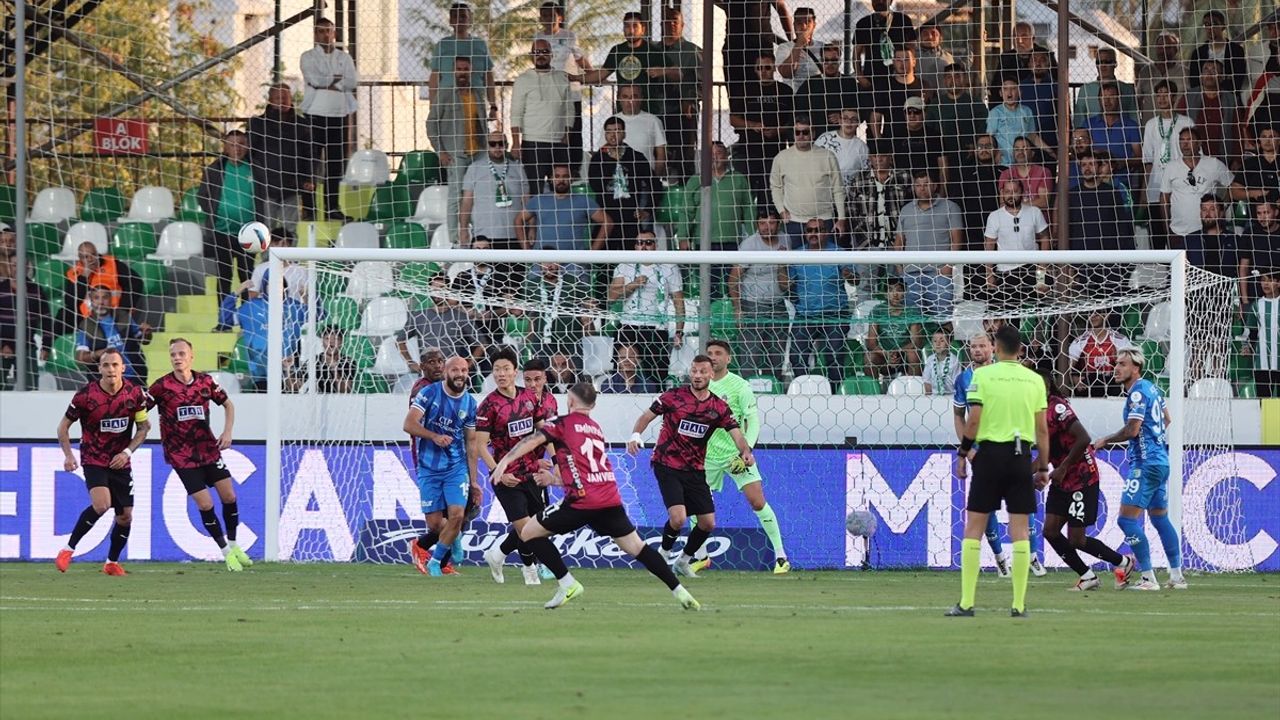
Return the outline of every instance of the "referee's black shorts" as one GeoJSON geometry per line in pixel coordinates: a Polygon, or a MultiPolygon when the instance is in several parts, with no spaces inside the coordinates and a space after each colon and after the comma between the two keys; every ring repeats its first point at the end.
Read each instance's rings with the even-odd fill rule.
{"type": "Polygon", "coordinates": [[[1021,445],[1021,452],[1017,452],[1017,445],[1012,442],[1003,443],[983,442],[979,444],[972,463],[972,476],[966,508],[970,512],[991,513],[997,511],[1003,501],[1008,512],[1016,514],[1033,514],[1037,505],[1032,473],[1031,444],[1024,441],[1021,445]]]}

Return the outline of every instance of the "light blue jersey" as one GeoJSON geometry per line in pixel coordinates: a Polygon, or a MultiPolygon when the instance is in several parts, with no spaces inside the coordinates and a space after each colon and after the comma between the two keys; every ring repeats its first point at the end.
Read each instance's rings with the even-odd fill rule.
{"type": "Polygon", "coordinates": [[[412,402],[412,407],[422,410],[421,424],[430,431],[452,437],[453,441],[448,447],[442,448],[429,441],[419,441],[418,462],[420,470],[438,472],[465,466],[467,459],[465,432],[468,428],[474,430],[478,405],[471,394],[466,392],[460,397],[453,397],[446,393],[443,380],[424,387],[412,402]]]}
{"type": "Polygon", "coordinates": [[[1158,388],[1150,381],[1144,378],[1137,381],[1128,391],[1124,408],[1124,420],[1126,424],[1136,418],[1142,423],[1137,437],[1130,440],[1127,449],[1127,458],[1131,468],[1142,468],[1148,466],[1168,467],[1169,463],[1167,436],[1164,415],[1164,397],[1158,388]]]}
{"type": "Polygon", "coordinates": [[[967,395],[972,382],[974,371],[973,366],[967,366],[957,377],[954,385],[953,406],[957,408],[968,409],[968,404],[967,395]]]}

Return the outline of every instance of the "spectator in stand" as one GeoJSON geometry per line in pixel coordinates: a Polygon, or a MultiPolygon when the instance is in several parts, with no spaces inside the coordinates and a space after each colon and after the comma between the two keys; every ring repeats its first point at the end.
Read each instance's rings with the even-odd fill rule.
{"type": "Polygon", "coordinates": [[[911,45],[895,49],[893,60],[893,73],[882,77],[874,86],[874,104],[868,128],[868,136],[874,138],[892,138],[900,135],[907,119],[905,110],[907,101],[912,98],[923,98],[924,88],[915,71],[915,50],[911,45]]]}
{"type": "Polygon", "coordinates": [[[309,128],[294,110],[292,90],[287,83],[275,83],[268,92],[268,104],[262,115],[250,119],[247,127],[250,149],[250,162],[254,169],[255,186],[261,188],[262,216],[271,230],[282,229],[295,234],[298,221],[303,218],[310,219],[314,209],[312,169],[312,143],[309,128]],[[303,209],[299,210],[299,198],[303,209]]]}
{"type": "Polygon", "coordinates": [[[609,218],[611,231],[604,247],[608,250],[625,250],[636,236],[641,224],[651,220],[653,207],[652,201],[655,183],[649,163],[640,153],[625,143],[628,132],[628,125],[621,117],[613,116],[604,123],[604,145],[590,158],[587,175],[589,184],[609,218]]]}
{"type": "MultiPolygon", "coordinates": [[[[815,374],[819,365],[825,363],[826,375],[833,385],[839,384],[847,358],[845,339],[848,328],[849,309],[845,283],[856,283],[856,276],[853,267],[834,265],[790,265],[787,283],[794,299],[795,313],[792,334],[791,366],[794,374],[815,374]]],[[[803,224],[805,243],[800,252],[821,252],[839,250],[838,246],[830,239],[824,222],[814,217],[803,224]]]]}
{"type": "MultiPolygon", "coordinates": [[[[683,346],[685,309],[681,270],[676,265],[631,262],[619,264],[615,269],[607,294],[609,303],[621,301],[622,307],[616,339],[621,343],[634,346],[639,355],[642,374],[652,378],[664,376],[670,363],[671,351],[683,346]],[[669,301],[674,312],[674,334],[668,335],[669,301]]],[[[636,253],[652,253],[657,246],[654,232],[645,231],[638,234],[633,242],[636,253]]]]}
{"type": "Polygon", "coordinates": [[[568,161],[573,168],[581,165],[586,145],[583,136],[581,84],[583,73],[592,68],[590,60],[579,45],[575,33],[565,27],[565,14],[563,4],[544,1],[539,9],[540,30],[534,35],[534,40],[547,40],[551,49],[551,67],[565,73],[571,88],[570,97],[573,104],[572,119],[567,143],[570,156],[568,161]]]}
{"type": "MultiPolygon", "coordinates": [[[[531,198],[516,220],[517,236],[526,248],[569,250],[602,249],[610,233],[612,223],[607,213],[589,196],[571,192],[572,172],[566,164],[553,167],[551,191],[531,198]],[[597,227],[593,238],[590,234],[592,222],[597,227]]],[[[585,266],[575,265],[565,269],[574,276],[585,274],[585,266]]]]}
{"type": "MultiPolygon", "coordinates": [[[[506,136],[500,131],[491,131],[487,136],[487,155],[470,165],[463,180],[459,214],[458,245],[463,248],[471,247],[474,239],[487,238],[488,247],[503,251],[527,248],[517,229],[517,221],[529,199],[529,183],[522,162],[507,155],[506,136]]],[[[500,295],[516,291],[523,283],[524,266],[513,263],[500,263],[495,266],[497,277],[495,292],[500,295]]]]}
{"type": "Polygon", "coordinates": [[[1069,188],[1078,185],[1080,178],[1080,172],[1078,158],[1087,152],[1091,152],[1093,148],[1092,143],[1092,136],[1089,130],[1084,128],[1074,128],[1070,130],[1069,167],[1069,188]]]}
{"type": "Polygon", "coordinates": [[[926,105],[926,119],[941,137],[944,148],[949,155],[949,165],[954,168],[962,165],[969,156],[978,135],[985,131],[988,114],[986,106],[969,92],[969,75],[964,66],[954,63],[946,67],[941,77],[941,91],[934,94],[934,100],[926,105]]]}
{"type": "Polygon", "coordinates": [[[1115,49],[1106,47],[1096,49],[1095,60],[1099,79],[1083,84],[1077,92],[1072,116],[1073,124],[1078,127],[1085,127],[1091,119],[1102,114],[1106,111],[1101,97],[1104,89],[1109,85],[1114,85],[1118,93],[1118,107],[1113,111],[1136,123],[1139,116],[1135,88],[1133,84],[1118,80],[1116,76],[1117,56],[1115,49]]]}
{"type": "Polygon", "coordinates": [[[967,162],[957,169],[956,189],[949,196],[961,206],[965,216],[966,238],[966,250],[981,250],[984,246],[983,234],[988,216],[998,205],[1000,168],[995,161],[997,150],[994,137],[984,133],[976,136],[967,162]]]}
{"type": "Polygon", "coordinates": [[[922,375],[925,385],[926,394],[940,396],[953,396],[956,380],[963,367],[960,357],[951,347],[951,338],[944,328],[938,327],[931,336],[931,350],[925,353],[922,364],[922,375]]]}
{"type": "MultiPolygon", "coordinates": [[[[963,215],[959,207],[950,200],[936,196],[936,181],[928,170],[917,170],[912,178],[915,201],[905,205],[900,212],[894,250],[913,252],[941,252],[961,250],[964,242],[963,215]]],[[[950,316],[953,304],[953,265],[908,265],[903,266],[907,306],[916,309],[926,316],[940,321],[950,316]]]]}
{"type": "Polygon", "coordinates": [[[550,355],[549,365],[546,371],[547,383],[547,391],[556,394],[568,393],[569,389],[584,380],[574,364],[572,353],[557,352],[550,355]]]}
{"type": "Polygon", "coordinates": [[[954,56],[942,47],[942,33],[938,26],[930,24],[920,27],[916,53],[917,72],[926,91],[935,97],[942,86],[942,78],[947,68],[956,62],[954,56]]]}
{"type": "Polygon", "coordinates": [[[1019,137],[1013,141],[1013,163],[1001,173],[997,182],[1001,187],[1009,180],[1018,180],[1024,190],[1023,202],[1036,207],[1048,215],[1054,187],[1053,174],[1045,167],[1031,162],[1032,152],[1027,138],[1019,137]]]}
{"type": "Polygon", "coordinates": [[[349,394],[353,391],[358,371],[354,363],[344,352],[345,332],[337,326],[329,326],[322,329],[320,334],[321,344],[321,351],[316,358],[314,371],[316,383],[316,392],[323,394],[349,394]]]}
{"type": "MultiPolygon", "coordinates": [[[[1092,151],[1087,151],[1079,160],[1081,168],[1081,184],[1072,190],[1067,215],[1070,250],[1135,250],[1133,218],[1120,193],[1114,186],[1104,183],[1098,167],[1098,159],[1092,151]]],[[[1101,297],[1092,292],[1102,293],[1106,289],[1096,285],[1084,293],[1085,297],[1101,297]]],[[[1105,274],[1111,271],[1099,266],[1105,274]]]]}
{"type": "Polygon", "coordinates": [[[1121,112],[1118,84],[1107,83],[1102,86],[1100,95],[1101,113],[1089,118],[1086,124],[1090,132],[1093,149],[1106,151],[1120,170],[1119,177],[1128,184],[1127,179],[1130,171],[1139,170],[1142,153],[1142,135],[1135,118],[1121,112]]]}
{"type": "Polygon", "coordinates": [[[819,50],[813,38],[816,27],[816,13],[811,7],[798,7],[793,16],[794,40],[783,43],[776,48],[775,59],[778,74],[783,78],[783,81],[796,95],[809,78],[820,75],[820,63],[816,56],[819,50]]]}
{"type": "MultiPolygon", "coordinates": [[[[245,281],[240,287],[238,293],[246,293],[249,299],[268,296],[269,265],[267,261],[273,249],[291,247],[295,244],[293,235],[285,231],[273,232],[269,245],[260,262],[255,267],[251,278],[245,281]]],[[[309,277],[307,267],[297,261],[285,260],[283,264],[284,285],[286,298],[305,304],[309,277]]]]}
{"type": "Polygon", "coordinates": [[[1161,201],[1165,217],[1169,218],[1169,247],[1182,246],[1178,239],[1201,230],[1201,197],[1221,193],[1235,181],[1235,177],[1223,162],[1212,156],[1201,154],[1202,135],[1199,127],[1191,127],[1179,131],[1180,160],[1172,163],[1163,177],[1161,188],[1161,201]]]}
{"type": "Polygon", "coordinates": [[[871,13],[856,21],[853,32],[854,44],[852,57],[854,62],[855,76],[860,87],[864,90],[872,89],[875,79],[891,73],[896,50],[914,44],[918,39],[918,33],[910,18],[902,12],[890,10],[891,0],[871,0],[871,13]]]}
{"type": "Polygon", "coordinates": [[[640,394],[651,395],[660,392],[659,386],[648,377],[641,374],[639,355],[634,345],[624,344],[615,345],[614,354],[614,363],[617,369],[615,373],[603,381],[600,392],[608,394],[640,394]]]}
{"type": "Polygon", "coordinates": [[[619,90],[626,86],[635,85],[640,86],[647,101],[646,111],[659,115],[665,109],[665,87],[667,83],[678,83],[682,80],[680,67],[671,67],[661,45],[650,41],[647,22],[640,12],[632,11],[625,13],[623,20],[624,41],[612,47],[601,67],[584,72],[584,83],[600,85],[612,74],[619,90]]]}
{"type": "Polygon", "coordinates": [[[754,69],[756,80],[748,86],[747,90],[730,108],[730,124],[737,131],[739,138],[734,154],[739,160],[739,168],[747,177],[758,207],[770,204],[769,177],[773,160],[783,148],[793,120],[793,96],[789,88],[774,79],[775,65],[770,52],[755,59],[754,69]]]}
{"type": "Polygon", "coordinates": [[[1139,108],[1140,122],[1145,123],[1160,112],[1155,99],[1160,82],[1170,83],[1171,107],[1180,106],[1181,94],[1187,87],[1186,66],[1182,59],[1179,40],[1176,33],[1164,31],[1156,38],[1152,58],[1154,62],[1138,66],[1135,92],[1139,108]]]}
{"type": "Polygon", "coordinates": [[[1022,136],[1048,156],[1056,158],[1056,154],[1052,150],[1037,134],[1034,112],[1028,107],[1020,103],[1020,93],[1018,81],[1013,77],[1004,79],[1000,89],[1003,103],[990,109],[987,120],[986,132],[994,136],[1001,153],[1000,164],[1008,165],[1013,163],[1013,147],[1015,139],[1022,136]]]}
{"type": "Polygon", "coordinates": [[[574,357],[580,352],[581,341],[594,320],[586,312],[594,311],[596,307],[588,283],[554,263],[543,263],[536,271],[527,274],[523,298],[524,302],[537,309],[529,314],[532,326],[531,346],[535,355],[551,356],[558,354],[574,357]],[[574,311],[585,312],[578,316],[574,311]]]}
{"type": "Polygon", "coordinates": [[[110,303],[112,308],[126,311],[132,316],[141,310],[140,304],[144,294],[140,279],[131,270],[127,264],[112,255],[100,255],[92,242],[84,242],[77,249],[77,261],[65,274],[67,281],[64,305],[76,319],[75,323],[91,314],[89,298],[91,288],[100,286],[108,288],[111,294],[110,303]]]}
{"type": "Polygon", "coordinates": [[[770,185],[774,207],[779,210],[792,246],[796,248],[803,240],[801,226],[812,219],[820,219],[826,233],[833,227],[841,235],[847,231],[844,183],[835,157],[829,150],[814,147],[813,128],[807,120],[797,119],[793,126],[794,145],[780,152],[773,162],[770,185]]]}
{"type": "Polygon", "coordinates": [[[1236,180],[1231,185],[1231,199],[1238,201],[1242,200],[1252,202],[1280,200],[1280,139],[1275,126],[1265,125],[1257,129],[1257,154],[1246,155],[1243,160],[1243,167],[1236,180]]]}
{"type": "Polygon", "coordinates": [[[809,117],[819,135],[834,132],[841,124],[842,110],[850,110],[857,116],[858,101],[856,80],[841,73],[842,45],[838,42],[832,41],[824,44],[821,51],[820,73],[808,78],[795,94],[796,113],[801,117],[809,117]]]}
{"type": "Polygon", "coordinates": [[[1120,351],[1134,348],[1133,343],[1126,337],[1109,326],[1107,312],[1100,310],[1090,313],[1084,333],[1074,340],[1069,347],[1068,355],[1071,362],[1073,394],[1077,396],[1106,397],[1118,389],[1113,374],[1117,356],[1120,351]]]}
{"type": "Polygon", "coordinates": [[[1226,277],[1238,279],[1243,284],[1246,278],[1244,272],[1248,261],[1241,252],[1238,236],[1225,226],[1222,203],[1216,195],[1206,194],[1200,199],[1199,212],[1201,225],[1199,231],[1180,238],[1175,237],[1171,248],[1185,250],[1188,264],[1226,277]]]}
{"type": "Polygon", "coordinates": [[[533,41],[531,52],[534,67],[520,74],[513,84],[510,120],[513,155],[522,162],[539,193],[545,179],[550,177],[552,167],[556,164],[567,164],[571,162],[569,140],[570,133],[575,117],[575,103],[569,80],[562,70],[553,67],[551,41],[540,38],[533,41]]]}
{"type": "Polygon", "coordinates": [[[114,294],[110,287],[103,285],[95,285],[90,288],[87,300],[88,312],[81,320],[76,335],[76,359],[86,376],[91,375],[104,351],[111,349],[119,351],[124,355],[125,377],[138,383],[145,383],[147,379],[146,364],[141,364],[142,354],[139,345],[149,341],[151,333],[150,328],[141,326],[134,321],[129,311],[113,304],[114,294]]]}
{"type": "Polygon", "coordinates": [[[1020,21],[1014,25],[1012,43],[1012,47],[999,55],[989,78],[991,85],[989,93],[989,100],[993,105],[1002,98],[1002,87],[999,83],[1012,77],[1017,84],[1029,79],[1032,58],[1036,49],[1050,51],[1050,75],[1057,77],[1057,63],[1049,48],[1036,42],[1034,27],[1030,22],[1020,21]]]}
{"type": "Polygon", "coordinates": [[[912,308],[905,305],[904,301],[906,290],[902,280],[893,277],[888,284],[884,303],[875,306],[869,318],[869,329],[866,342],[867,371],[871,377],[883,378],[897,374],[916,376],[921,374],[921,351],[924,345],[923,332],[923,318],[912,308]]]}
{"type": "MultiPolygon", "coordinates": [[[[19,286],[16,255],[0,252],[0,390],[10,390],[15,387],[17,354],[23,351],[28,359],[26,385],[28,389],[35,388],[39,370],[36,347],[40,348],[38,358],[41,363],[46,360],[54,338],[54,319],[50,313],[39,285],[30,279],[25,279],[27,327],[26,336],[20,343],[17,337],[17,294],[19,286]]],[[[11,233],[6,224],[0,222],[0,234],[11,233]]]]}
{"type": "MultiPolygon", "coordinates": [[[[494,266],[486,262],[472,263],[455,263],[450,266],[451,286],[461,297],[461,305],[468,313],[477,331],[478,344],[486,348],[501,342],[506,314],[495,302],[516,291],[520,286],[514,285],[512,277],[500,277],[494,266]]],[[[471,243],[474,250],[488,250],[492,247],[488,238],[478,234],[471,243]]],[[[480,373],[486,373],[491,369],[487,355],[477,357],[472,358],[478,362],[480,373]]]]}
{"type": "Polygon", "coordinates": [[[753,71],[758,58],[767,54],[772,64],[774,44],[778,40],[773,31],[772,14],[776,13],[785,36],[782,41],[793,38],[791,15],[784,0],[753,0],[749,2],[740,2],[732,0],[715,0],[715,5],[724,11],[726,18],[724,40],[722,48],[722,65],[731,107],[735,107],[749,96],[749,87],[756,79],[753,71]]]}
{"type": "MultiPolygon", "coordinates": [[[[711,249],[719,251],[736,250],[753,216],[753,202],[748,181],[745,176],[734,169],[728,148],[721,141],[712,141],[711,220],[711,249]]],[[[682,238],[682,245],[691,240],[682,238]]],[[[717,286],[721,283],[721,279],[716,281],[717,286]]],[[[690,249],[683,245],[680,249],[690,249]]],[[[717,271],[713,267],[713,276],[717,271]]]]}
{"type": "Polygon", "coordinates": [[[840,112],[840,122],[837,129],[821,134],[815,142],[815,146],[828,150],[835,156],[845,187],[849,186],[857,175],[866,170],[868,163],[868,148],[865,142],[857,136],[859,121],[857,111],[847,108],[840,112]]]}
{"type": "Polygon", "coordinates": [[[1032,110],[1038,134],[1049,144],[1057,147],[1058,109],[1057,101],[1058,89],[1057,77],[1050,72],[1051,60],[1049,50],[1037,49],[1032,52],[1030,76],[1020,82],[1019,91],[1021,103],[1032,110]]]}
{"type": "Polygon", "coordinates": [[[1255,129],[1259,125],[1280,125],[1280,8],[1263,19],[1261,32],[1246,48],[1248,70],[1249,74],[1247,87],[1240,95],[1245,108],[1254,108],[1247,120],[1255,129]]]}
{"type": "Polygon", "coordinates": [[[1206,42],[1195,49],[1189,59],[1188,78],[1189,89],[1202,88],[1204,68],[1207,61],[1217,62],[1222,75],[1220,83],[1221,91],[1239,98],[1240,91],[1247,89],[1248,76],[1246,55],[1243,46],[1229,40],[1227,33],[1227,16],[1218,10],[1210,10],[1203,15],[1206,42]]]}
{"type": "Polygon", "coordinates": [[[869,169],[855,177],[851,187],[850,216],[853,220],[852,241],[854,249],[867,250],[881,250],[890,248],[897,233],[900,209],[912,198],[912,178],[906,171],[895,169],[893,155],[890,144],[884,140],[873,140],[869,148],[869,169]]]}
{"type": "Polygon", "coordinates": [[[1201,65],[1199,86],[1188,91],[1184,101],[1186,114],[1193,120],[1200,132],[1205,151],[1209,154],[1223,159],[1234,167],[1238,167],[1240,148],[1239,124],[1242,110],[1237,96],[1221,84],[1221,63],[1215,60],[1206,60],[1201,65]]]}
{"type": "Polygon", "coordinates": [[[1112,161],[1109,154],[1105,151],[1098,150],[1094,152],[1097,163],[1098,177],[1102,183],[1110,186],[1119,194],[1122,206],[1129,215],[1133,216],[1135,204],[1132,192],[1125,178],[1115,176],[1112,161]]]}
{"type": "Polygon", "coordinates": [[[448,183],[448,202],[447,223],[450,238],[458,237],[458,218],[465,177],[470,164],[484,156],[487,131],[487,122],[483,111],[484,101],[483,89],[470,85],[473,74],[471,60],[460,56],[454,59],[454,79],[451,87],[441,88],[436,91],[435,100],[430,107],[427,122],[427,134],[447,175],[448,183]]]}
{"type": "Polygon", "coordinates": [[[419,348],[438,347],[448,356],[456,355],[466,358],[472,357],[474,350],[481,345],[476,327],[468,311],[460,302],[458,293],[454,291],[445,275],[441,273],[431,277],[429,288],[434,304],[411,311],[406,327],[395,334],[398,351],[405,362],[414,362],[414,357],[409,351],[408,341],[415,337],[419,348]]]}
{"type": "Polygon", "coordinates": [[[1168,232],[1168,218],[1161,203],[1161,189],[1166,173],[1177,172],[1178,163],[1181,159],[1180,134],[1183,130],[1193,127],[1194,123],[1189,117],[1175,112],[1173,108],[1173,97],[1178,93],[1173,81],[1159,80],[1154,87],[1155,96],[1153,101],[1154,113],[1147,121],[1144,129],[1142,158],[1147,172],[1145,197],[1152,221],[1151,234],[1152,247],[1163,248],[1168,232]]]}
{"type": "Polygon", "coordinates": [[[642,155],[656,178],[665,178],[667,174],[667,138],[661,119],[654,114],[644,110],[643,89],[640,85],[631,85],[618,88],[619,110],[615,116],[625,121],[626,129],[626,145],[642,155]]]}
{"type": "Polygon", "coordinates": [[[1259,290],[1257,278],[1260,273],[1273,272],[1275,268],[1280,267],[1280,209],[1275,201],[1261,201],[1254,206],[1254,220],[1246,230],[1240,242],[1240,247],[1242,259],[1241,274],[1246,280],[1241,286],[1241,306],[1248,309],[1251,299],[1258,297],[1259,290]]]}
{"type": "MultiPolygon", "coordinates": [[[[1042,211],[1036,206],[1023,203],[1024,191],[1021,181],[1014,179],[1002,181],[1000,193],[1001,206],[989,215],[986,226],[985,237],[987,251],[1030,251],[1051,249],[1048,224],[1042,211]]],[[[1037,265],[1022,263],[1000,263],[986,266],[987,293],[995,305],[1006,310],[1018,309],[1031,298],[1041,284],[1037,279],[1037,265]]]]}
{"type": "Polygon", "coordinates": [[[939,188],[945,195],[950,165],[938,128],[925,123],[926,112],[924,98],[912,97],[906,100],[903,108],[906,120],[892,140],[895,154],[895,166],[912,173],[921,170],[928,170],[933,173],[939,184],[939,188]]]}
{"type": "Polygon", "coordinates": [[[336,46],[336,29],[333,22],[325,17],[315,21],[314,30],[315,46],[302,54],[299,65],[306,85],[301,110],[310,123],[311,159],[318,162],[323,155],[319,176],[324,186],[325,211],[331,220],[343,217],[338,208],[338,186],[344,174],[350,146],[348,119],[357,108],[355,94],[358,78],[356,67],[351,55],[336,46]]]}
{"type": "Polygon", "coordinates": [[[261,206],[259,195],[261,189],[255,181],[253,168],[248,160],[249,148],[248,138],[242,131],[232,130],[224,135],[222,155],[204,169],[198,192],[198,201],[208,220],[214,260],[216,264],[217,282],[221,311],[215,332],[229,332],[233,323],[227,307],[228,299],[232,297],[232,275],[237,272],[242,281],[251,277],[253,268],[253,259],[238,241],[238,232],[245,224],[259,219],[261,206]]]}
{"type": "Polygon", "coordinates": [[[493,73],[494,66],[486,42],[482,39],[471,35],[473,16],[471,6],[466,2],[453,2],[448,11],[448,20],[452,33],[436,42],[429,62],[428,99],[433,107],[437,101],[441,90],[455,87],[457,58],[467,58],[470,62],[471,75],[467,87],[481,89],[487,99],[489,120],[497,120],[496,90],[493,73]]]}
{"type": "MultiPolygon", "coordinates": [[[[739,364],[743,370],[753,370],[758,374],[780,377],[782,364],[778,349],[786,347],[788,318],[786,301],[789,285],[789,272],[786,264],[772,265],[753,264],[734,266],[729,277],[729,296],[734,307],[736,322],[743,336],[743,346],[739,364]]],[[[740,249],[744,252],[781,252],[789,249],[780,234],[780,215],[771,208],[761,208],[758,213],[756,232],[743,240],[740,249]]]]}
{"type": "Polygon", "coordinates": [[[660,47],[666,55],[668,64],[679,71],[680,79],[677,83],[667,82],[664,92],[665,107],[661,117],[661,123],[669,142],[669,173],[675,181],[682,182],[693,174],[695,167],[699,110],[701,93],[702,51],[697,45],[684,38],[684,15],[678,6],[664,6],[662,12],[662,39],[660,47]]]}
{"type": "Polygon", "coordinates": [[[1242,354],[1254,357],[1254,379],[1257,398],[1280,398],[1280,276],[1271,268],[1264,268],[1259,280],[1262,295],[1250,304],[1246,324],[1249,339],[1242,348],[1242,354]]]}

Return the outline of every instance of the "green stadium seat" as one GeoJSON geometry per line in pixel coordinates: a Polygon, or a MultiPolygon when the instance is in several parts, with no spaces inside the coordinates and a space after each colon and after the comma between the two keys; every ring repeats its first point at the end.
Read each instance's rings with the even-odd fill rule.
{"type": "Polygon", "coordinates": [[[195,222],[204,225],[207,218],[205,213],[200,206],[198,198],[199,188],[193,187],[185,192],[182,197],[180,207],[178,210],[177,220],[182,221],[195,222]]]}
{"type": "Polygon", "coordinates": [[[125,214],[127,207],[127,200],[121,191],[116,187],[92,188],[85,196],[81,206],[80,215],[80,220],[84,222],[96,222],[104,224],[114,223],[125,214]]]}
{"type": "Polygon", "coordinates": [[[383,243],[384,247],[391,249],[416,249],[429,248],[430,240],[424,227],[417,223],[408,222],[401,220],[392,220],[389,225],[383,243]]]}
{"type": "Polygon", "coordinates": [[[55,337],[46,364],[46,369],[52,372],[62,371],[69,372],[79,372],[81,369],[75,357],[76,338],[74,333],[55,337]]]}
{"type": "Polygon", "coordinates": [[[318,272],[316,279],[317,292],[319,297],[324,298],[340,295],[346,288],[348,280],[347,276],[338,272],[318,272]]]}
{"type": "Polygon", "coordinates": [[[416,150],[406,153],[403,157],[395,180],[407,185],[429,185],[443,182],[443,176],[438,155],[434,151],[416,150]]]}
{"type": "Polygon", "coordinates": [[[33,278],[37,284],[44,292],[46,299],[51,301],[55,298],[61,298],[65,295],[67,282],[66,275],[68,268],[66,264],[58,260],[50,259],[42,259],[33,262],[33,278]]]}
{"type": "Polygon", "coordinates": [[[27,223],[27,245],[29,257],[34,260],[47,258],[61,251],[62,234],[57,225],[52,223],[27,223]]]}
{"type": "Polygon", "coordinates": [[[372,367],[376,359],[376,350],[366,337],[354,335],[348,335],[343,339],[342,354],[354,363],[359,370],[365,370],[372,367]]]}
{"type": "Polygon", "coordinates": [[[370,222],[388,222],[405,219],[413,215],[414,209],[414,200],[411,196],[410,188],[408,182],[401,182],[398,178],[393,182],[379,186],[374,193],[366,220],[370,222]]]}
{"type": "Polygon", "coordinates": [[[840,395],[878,395],[882,394],[880,384],[877,379],[864,375],[855,375],[846,378],[841,382],[840,391],[840,395]]]}
{"type": "Polygon", "coordinates": [[[1166,363],[1166,357],[1158,342],[1152,341],[1144,341],[1140,347],[1147,361],[1147,366],[1143,371],[1158,374],[1164,370],[1166,363]]]}
{"type": "Polygon", "coordinates": [[[1238,386],[1236,393],[1237,397],[1243,399],[1257,399],[1257,391],[1255,383],[1251,381],[1249,382],[1241,382],[1238,386]]]}
{"type": "Polygon", "coordinates": [[[415,262],[409,262],[401,264],[397,273],[397,285],[406,288],[409,293],[416,295],[415,289],[424,293],[428,289],[431,278],[440,272],[440,267],[437,263],[415,262]]]}
{"type": "Polygon", "coordinates": [[[322,323],[323,326],[332,326],[348,331],[357,329],[360,325],[360,309],[358,304],[354,299],[343,296],[332,296],[326,297],[322,296],[325,313],[322,323]]]}
{"type": "Polygon", "coordinates": [[[121,259],[128,261],[140,260],[156,251],[157,239],[154,226],[148,223],[129,222],[117,226],[112,236],[109,247],[109,253],[121,259]]]}
{"type": "Polygon", "coordinates": [[[149,260],[130,260],[129,267],[140,280],[146,295],[156,297],[165,297],[173,294],[168,268],[161,261],[149,260]]]}
{"type": "Polygon", "coordinates": [[[16,220],[16,189],[13,185],[0,185],[0,220],[10,225],[14,225],[16,220]]]}
{"type": "Polygon", "coordinates": [[[389,386],[385,377],[374,373],[368,370],[363,370],[358,373],[353,386],[353,393],[360,394],[385,394],[389,392],[389,386]]]}

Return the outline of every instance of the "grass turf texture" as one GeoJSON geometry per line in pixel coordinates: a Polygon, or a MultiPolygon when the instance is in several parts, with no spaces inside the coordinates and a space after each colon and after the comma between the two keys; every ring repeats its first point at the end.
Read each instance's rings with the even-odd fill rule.
{"type": "Polygon", "coordinates": [[[1067,593],[1073,578],[1062,572],[1031,581],[1028,621],[1008,618],[1009,583],[984,572],[975,619],[942,618],[959,593],[958,573],[797,572],[787,576],[711,571],[687,584],[703,604],[703,613],[683,612],[665,588],[641,570],[580,571],[587,593],[556,612],[542,609],[555,584],[525,587],[516,568],[508,568],[508,585],[494,585],[483,567],[465,567],[461,577],[425,578],[408,567],[353,565],[260,565],[234,576],[215,564],[127,564],[127,578],[103,577],[97,563],[77,563],[63,576],[49,564],[0,564],[0,718],[358,718],[362,717],[651,718],[672,713],[679,717],[872,718],[1046,717],[1065,713],[1132,718],[1280,718],[1280,577],[1262,575],[1192,576],[1189,592],[1114,592],[1107,577],[1102,591],[1067,593]]]}

